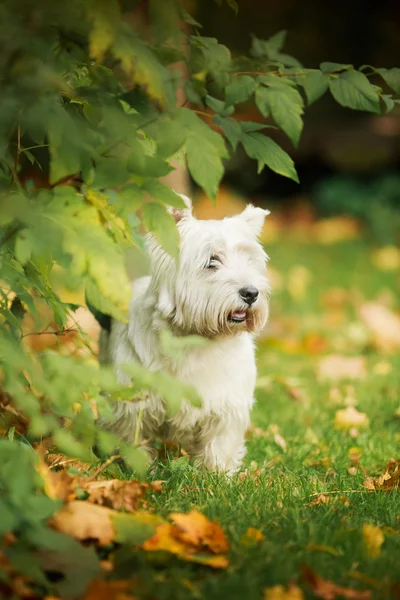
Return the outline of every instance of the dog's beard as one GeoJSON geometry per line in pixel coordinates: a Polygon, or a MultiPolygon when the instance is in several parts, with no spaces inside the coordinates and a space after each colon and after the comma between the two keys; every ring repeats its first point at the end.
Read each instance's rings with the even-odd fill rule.
{"type": "Polygon", "coordinates": [[[268,299],[266,294],[260,296],[255,305],[249,306],[239,301],[235,304],[232,298],[228,298],[218,307],[209,299],[203,307],[200,302],[191,306],[187,303],[184,303],[175,310],[170,322],[173,328],[178,330],[181,334],[186,335],[196,334],[208,338],[214,338],[223,335],[235,335],[244,331],[256,333],[262,329],[266,323],[268,316],[268,299]]]}

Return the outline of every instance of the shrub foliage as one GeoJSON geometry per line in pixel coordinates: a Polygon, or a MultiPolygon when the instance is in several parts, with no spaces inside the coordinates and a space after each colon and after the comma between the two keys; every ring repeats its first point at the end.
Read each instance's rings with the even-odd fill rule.
{"type": "MultiPolygon", "coordinates": [[[[46,495],[34,447],[51,436],[59,452],[90,461],[95,460],[91,448],[95,442],[107,454],[118,444],[128,464],[141,473],[146,468],[140,448],[128,447],[96,427],[97,416],[110,417],[110,402],[119,396],[130,400],[147,387],[164,394],[174,410],[185,391],[165,375],[150,374],[136,367],[132,386],[121,391],[112,374],[92,361],[49,350],[33,353],[27,344],[23,324],[29,317],[41,335],[64,335],[72,324],[77,306],[61,299],[58,289],[86,289],[87,299],[97,310],[125,321],[131,291],[125,266],[124,249],[131,247],[143,248],[143,230],[150,231],[169,254],[176,255],[178,244],[177,228],[166,206],[182,207],[182,199],[159,180],[172,170],[176,160],[186,163],[193,181],[214,199],[224,171],[224,161],[241,145],[249,157],[257,161],[259,173],[266,167],[285,177],[298,181],[294,161],[270,136],[272,126],[281,129],[296,147],[300,140],[305,109],[327,92],[343,107],[380,114],[392,110],[396,102],[391,92],[400,93],[400,70],[325,63],[318,69],[308,69],[283,51],[285,31],[265,40],[253,37],[248,57],[236,57],[216,39],[201,35],[201,26],[177,0],[150,0],[146,3],[112,0],[73,0],[61,3],[48,0],[5,0],[0,7],[0,69],[2,85],[0,104],[0,378],[1,423],[0,458],[0,534],[15,533],[18,541],[7,549],[8,561],[44,589],[53,589],[35,550],[76,556],[69,564],[71,574],[79,561],[87,577],[97,568],[95,555],[47,528],[46,521],[59,505],[46,495]],[[260,111],[260,122],[244,122],[234,118],[238,106],[253,101],[260,111]],[[50,313],[54,334],[42,329],[41,311],[44,304],[50,313]],[[184,88],[185,102],[177,106],[177,88],[184,88]],[[11,423],[17,413],[17,426],[11,423]]],[[[83,590],[82,577],[76,585],[83,590]]]]}

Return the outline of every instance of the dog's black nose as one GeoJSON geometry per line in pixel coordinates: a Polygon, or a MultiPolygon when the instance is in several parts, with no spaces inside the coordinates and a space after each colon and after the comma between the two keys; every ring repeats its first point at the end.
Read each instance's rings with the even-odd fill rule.
{"type": "Polygon", "coordinates": [[[247,287],[240,288],[239,293],[241,297],[248,305],[252,305],[257,299],[259,292],[254,286],[247,286],[247,287]]]}

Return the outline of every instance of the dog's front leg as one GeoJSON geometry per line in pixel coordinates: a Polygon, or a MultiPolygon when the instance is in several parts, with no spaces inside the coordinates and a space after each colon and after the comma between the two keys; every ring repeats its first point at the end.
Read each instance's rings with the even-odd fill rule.
{"type": "Polygon", "coordinates": [[[246,452],[245,439],[245,428],[230,428],[226,427],[216,435],[205,443],[201,451],[198,451],[195,456],[195,464],[199,466],[203,466],[213,471],[222,471],[232,475],[239,470],[246,452]]]}

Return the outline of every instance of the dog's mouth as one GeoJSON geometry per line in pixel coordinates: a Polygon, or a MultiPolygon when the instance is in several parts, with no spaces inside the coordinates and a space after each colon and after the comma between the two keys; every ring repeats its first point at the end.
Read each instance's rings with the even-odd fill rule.
{"type": "Polygon", "coordinates": [[[236,311],[232,313],[231,314],[229,318],[230,321],[236,323],[241,323],[245,321],[247,317],[247,311],[236,311]]]}

